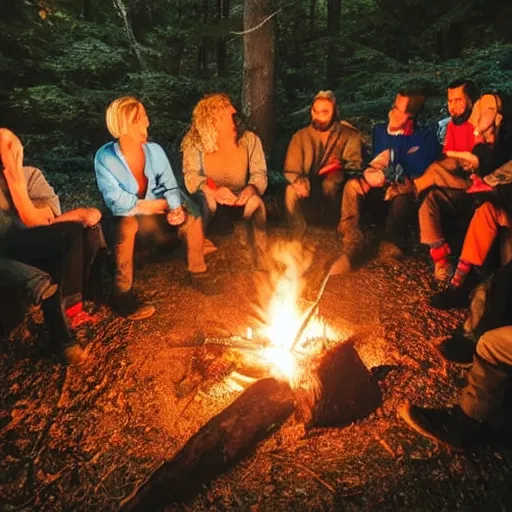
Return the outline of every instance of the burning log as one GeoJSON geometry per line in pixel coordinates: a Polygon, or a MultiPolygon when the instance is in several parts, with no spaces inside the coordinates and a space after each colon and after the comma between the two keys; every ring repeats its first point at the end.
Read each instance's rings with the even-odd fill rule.
{"type": "Polygon", "coordinates": [[[256,382],[245,391],[229,406],[203,426],[170,461],[165,462],[145,483],[123,502],[121,509],[125,512],[154,510],[168,503],[177,501],[193,493],[199,487],[227,469],[249,452],[274,429],[279,426],[290,416],[294,408],[294,395],[288,383],[268,378],[256,382]]]}
{"type": "Polygon", "coordinates": [[[297,407],[296,418],[308,427],[333,426],[345,426],[368,415],[382,404],[382,396],[380,388],[376,379],[368,370],[360,358],[351,341],[346,341],[333,348],[315,362],[311,363],[311,367],[303,375],[296,391],[297,401],[297,407]]]}

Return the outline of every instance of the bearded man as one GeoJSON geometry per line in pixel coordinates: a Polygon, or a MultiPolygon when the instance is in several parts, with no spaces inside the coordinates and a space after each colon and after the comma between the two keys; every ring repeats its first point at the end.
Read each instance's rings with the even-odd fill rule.
{"type": "Polygon", "coordinates": [[[360,133],[347,122],[341,121],[336,99],[332,91],[321,91],[314,97],[311,107],[311,124],[294,134],[289,145],[284,165],[284,174],[289,183],[285,192],[285,205],[289,222],[295,235],[301,237],[307,226],[307,221],[315,220],[315,213],[327,214],[332,223],[339,221],[339,198],[346,171],[354,172],[360,171],[362,163],[362,139],[360,133]]]}

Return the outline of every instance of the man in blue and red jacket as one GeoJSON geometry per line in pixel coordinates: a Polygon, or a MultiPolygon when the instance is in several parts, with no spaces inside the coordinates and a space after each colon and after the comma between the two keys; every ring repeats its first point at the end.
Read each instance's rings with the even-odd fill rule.
{"type": "MultiPolygon", "coordinates": [[[[378,124],[374,127],[372,136],[373,158],[369,166],[363,173],[363,177],[350,179],[344,187],[341,218],[338,229],[343,238],[343,255],[338,266],[341,271],[350,270],[352,262],[363,247],[364,238],[359,225],[362,203],[372,188],[387,188],[390,184],[403,182],[408,178],[413,179],[421,175],[429,165],[439,157],[440,150],[435,127],[420,126],[417,121],[418,116],[424,108],[425,98],[424,94],[415,90],[402,89],[397,94],[388,115],[388,122],[378,124]]],[[[413,193],[392,198],[386,221],[385,235],[383,245],[388,255],[400,257],[402,253],[399,244],[404,231],[416,215],[413,193]]]]}

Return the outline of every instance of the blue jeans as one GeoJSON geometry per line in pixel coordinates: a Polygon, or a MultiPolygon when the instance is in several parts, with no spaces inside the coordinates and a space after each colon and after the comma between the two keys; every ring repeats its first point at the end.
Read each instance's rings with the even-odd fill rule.
{"type": "Polygon", "coordinates": [[[23,298],[29,301],[32,305],[37,305],[41,304],[44,293],[51,286],[51,278],[49,274],[37,268],[9,258],[0,257],[0,286],[12,288],[21,293],[23,298]]]}

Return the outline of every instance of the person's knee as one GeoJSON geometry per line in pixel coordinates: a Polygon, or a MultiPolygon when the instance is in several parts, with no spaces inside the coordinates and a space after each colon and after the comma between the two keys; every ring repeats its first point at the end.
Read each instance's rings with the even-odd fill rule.
{"type": "Polygon", "coordinates": [[[512,325],[491,330],[484,333],[478,340],[476,351],[481,358],[489,363],[496,365],[504,363],[510,364],[512,360],[512,349],[510,346],[510,337],[512,334],[512,325]]]}
{"type": "Polygon", "coordinates": [[[322,191],[323,195],[332,200],[335,199],[337,194],[340,189],[341,184],[340,183],[333,180],[330,180],[327,178],[322,181],[322,191]]]}
{"type": "Polygon", "coordinates": [[[350,179],[345,185],[343,193],[343,197],[351,196],[356,196],[358,191],[360,187],[359,186],[358,180],[354,179],[350,179]]]}
{"type": "Polygon", "coordinates": [[[287,205],[296,203],[299,199],[294,187],[290,184],[286,186],[285,191],[285,202],[287,205]]]}
{"type": "Polygon", "coordinates": [[[484,222],[490,225],[497,225],[497,209],[491,202],[486,202],[480,206],[476,211],[474,215],[476,220],[477,219],[484,222]]]}
{"type": "Polygon", "coordinates": [[[118,234],[117,238],[122,240],[126,239],[130,239],[135,237],[139,229],[139,222],[135,216],[126,216],[117,219],[117,228],[116,230],[118,234]]]}

